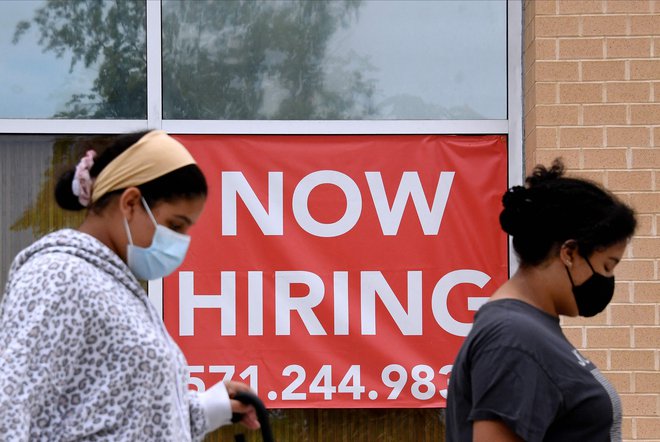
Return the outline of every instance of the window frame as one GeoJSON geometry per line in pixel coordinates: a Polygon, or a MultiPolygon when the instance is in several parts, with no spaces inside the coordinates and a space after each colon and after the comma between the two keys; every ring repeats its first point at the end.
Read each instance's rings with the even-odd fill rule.
{"type": "MultiPolygon", "coordinates": [[[[0,119],[0,134],[115,134],[148,129],[162,129],[172,134],[247,134],[251,135],[302,134],[324,135],[357,134],[500,134],[508,136],[508,186],[522,184],[524,175],[522,64],[522,2],[518,0],[507,0],[507,119],[473,120],[344,120],[340,121],[316,120],[179,120],[163,119],[162,102],[162,45],[161,0],[146,0],[147,118],[134,120],[118,119],[0,119]]],[[[156,306],[162,305],[162,283],[158,280],[149,282],[149,293],[156,306]]],[[[513,274],[518,266],[511,244],[509,244],[509,275],[513,274]]]]}

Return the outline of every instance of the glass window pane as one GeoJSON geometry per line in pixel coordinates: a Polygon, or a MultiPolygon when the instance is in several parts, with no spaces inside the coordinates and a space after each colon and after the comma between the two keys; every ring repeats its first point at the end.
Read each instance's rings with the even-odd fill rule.
{"type": "Polygon", "coordinates": [[[2,0],[0,7],[0,118],[53,118],[146,119],[146,57],[145,0],[106,0],[44,1],[2,0]]]}
{"type": "Polygon", "coordinates": [[[328,1],[282,0],[185,2],[164,0],[162,12],[163,36],[163,111],[165,119],[274,119],[281,120],[334,119],[363,119],[378,120],[401,119],[507,119],[506,4],[505,0],[465,1],[372,1],[354,0],[328,1]]]}
{"type": "Polygon", "coordinates": [[[0,287],[4,290],[7,274],[11,263],[17,253],[38,238],[54,230],[66,227],[77,228],[85,215],[85,211],[66,211],[60,208],[55,201],[54,190],[58,179],[63,172],[75,165],[86,151],[93,147],[103,149],[114,140],[114,136],[98,135],[91,136],[75,135],[0,135],[0,184],[2,191],[2,198],[0,214],[0,287]]]}

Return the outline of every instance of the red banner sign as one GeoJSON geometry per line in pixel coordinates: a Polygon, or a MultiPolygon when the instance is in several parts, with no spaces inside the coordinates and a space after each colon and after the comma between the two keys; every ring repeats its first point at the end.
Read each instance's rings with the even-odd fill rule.
{"type": "Polygon", "coordinates": [[[192,244],[182,268],[163,282],[165,324],[188,358],[191,369],[191,384],[197,389],[231,378],[251,384],[270,408],[327,407],[444,407],[447,381],[455,355],[471,325],[475,311],[507,277],[507,239],[499,227],[500,198],[507,186],[507,148],[504,136],[193,136],[177,136],[194,155],[210,183],[206,208],[192,231],[192,244]]]}

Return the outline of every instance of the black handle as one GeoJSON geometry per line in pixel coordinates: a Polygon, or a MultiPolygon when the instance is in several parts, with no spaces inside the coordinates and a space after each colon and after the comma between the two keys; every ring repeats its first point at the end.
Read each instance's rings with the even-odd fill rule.
{"type": "MultiPolygon", "coordinates": [[[[258,420],[261,427],[262,438],[264,442],[274,442],[270,425],[268,411],[267,409],[259,397],[251,393],[243,391],[238,391],[232,399],[237,400],[247,405],[251,405],[255,408],[258,420]]],[[[242,419],[243,414],[239,413],[233,413],[232,418],[232,422],[236,423],[242,419]]]]}

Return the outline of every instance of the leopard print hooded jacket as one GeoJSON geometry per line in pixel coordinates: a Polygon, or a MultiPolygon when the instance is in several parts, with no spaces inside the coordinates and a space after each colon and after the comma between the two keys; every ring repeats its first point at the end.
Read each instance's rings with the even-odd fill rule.
{"type": "Polygon", "coordinates": [[[5,293],[0,303],[0,441],[180,441],[201,440],[208,429],[198,393],[188,390],[186,359],[168,334],[142,287],[122,260],[106,246],[87,234],[67,229],[49,234],[20,253],[11,266],[5,293]]]}

